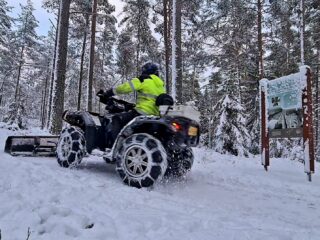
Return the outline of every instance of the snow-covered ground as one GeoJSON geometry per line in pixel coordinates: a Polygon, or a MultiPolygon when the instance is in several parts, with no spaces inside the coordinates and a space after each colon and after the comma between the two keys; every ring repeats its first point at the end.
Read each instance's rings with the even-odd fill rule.
{"type": "MultiPolygon", "coordinates": [[[[285,159],[272,159],[270,172],[265,172],[260,164],[259,158],[239,158],[219,154],[201,149],[195,149],[196,160],[194,167],[184,180],[158,183],[153,189],[136,189],[123,185],[113,166],[109,166],[101,159],[93,157],[86,159],[78,169],[71,170],[60,168],[54,158],[11,157],[3,152],[6,136],[13,133],[0,128],[0,239],[38,239],[85,239],[122,239],[205,240],[251,240],[320,240],[320,174],[315,174],[311,183],[306,180],[302,164],[285,159]]],[[[315,167],[319,169],[319,163],[315,167]]]]}

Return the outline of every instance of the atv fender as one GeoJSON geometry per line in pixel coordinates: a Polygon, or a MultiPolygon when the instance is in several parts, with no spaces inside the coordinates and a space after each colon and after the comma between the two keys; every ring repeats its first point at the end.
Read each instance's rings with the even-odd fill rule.
{"type": "Polygon", "coordinates": [[[63,120],[72,125],[80,128],[84,131],[85,135],[86,145],[86,152],[91,153],[93,149],[98,148],[103,149],[105,148],[104,143],[104,130],[102,125],[103,119],[104,118],[98,115],[100,114],[90,112],[80,111],[65,111],[63,115],[63,120]]]}
{"type": "Polygon", "coordinates": [[[162,141],[162,135],[166,136],[167,137],[171,135],[173,136],[175,133],[174,131],[168,122],[167,122],[162,118],[155,116],[138,116],[132,120],[122,129],[117,138],[113,146],[112,151],[112,162],[115,158],[115,154],[119,149],[123,143],[125,139],[133,134],[138,133],[146,133],[151,135],[162,141]]]}

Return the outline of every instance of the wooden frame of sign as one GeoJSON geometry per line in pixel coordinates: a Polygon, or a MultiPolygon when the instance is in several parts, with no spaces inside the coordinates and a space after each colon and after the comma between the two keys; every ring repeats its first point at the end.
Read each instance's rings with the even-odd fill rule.
{"type": "Polygon", "coordinates": [[[305,172],[308,176],[308,181],[312,180],[312,175],[315,171],[315,164],[314,141],[312,115],[312,76],[310,68],[307,66],[302,66],[299,73],[293,74],[269,81],[270,80],[264,79],[260,80],[260,105],[261,133],[261,162],[267,172],[270,165],[269,148],[270,147],[269,142],[270,138],[290,138],[303,137],[304,160],[305,172]]]}

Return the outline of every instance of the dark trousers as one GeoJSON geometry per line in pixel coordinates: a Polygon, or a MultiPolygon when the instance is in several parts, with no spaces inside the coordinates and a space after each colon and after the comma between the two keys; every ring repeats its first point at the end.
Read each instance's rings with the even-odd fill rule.
{"type": "Polygon", "coordinates": [[[113,145],[118,135],[124,126],[131,121],[131,120],[140,115],[137,111],[133,110],[130,110],[132,111],[117,114],[112,118],[111,129],[111,145],[113,145]]]}

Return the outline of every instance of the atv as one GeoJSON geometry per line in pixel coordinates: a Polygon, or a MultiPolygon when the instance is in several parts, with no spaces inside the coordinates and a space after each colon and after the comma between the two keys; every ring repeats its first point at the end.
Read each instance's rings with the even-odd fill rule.
{"type": "Polygon", "coordinates": [[[76,166],[80,164],[84,156],[98,152],[103,152],[103,158],[107,163],[116,165],[116,170],[125,184],[138,188],[151,186],[157,181],[163,178],[163,176],[173,176],[180,177],[184,175],[192,168],[194,157],[191,147],[198,146],[200,133],[198,121],[199,113],[189,106],[181,106],[163,105],[159,106],[161,114],[161,116],[138,116],[128,123],[121,131],[112,145],[110,146],[111,122],[119,113],[132,110],[135,105],[126,101],[111,97],[105,103],[106,114],[102,115],[95,113],[83,111],[65,111],[63,115],[63,119],[68,125],[62,131],[57,144],[57,160],[60,166],[67,168],[76,166]]]}

